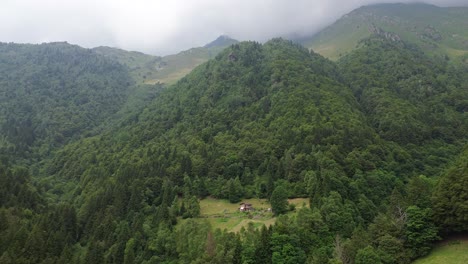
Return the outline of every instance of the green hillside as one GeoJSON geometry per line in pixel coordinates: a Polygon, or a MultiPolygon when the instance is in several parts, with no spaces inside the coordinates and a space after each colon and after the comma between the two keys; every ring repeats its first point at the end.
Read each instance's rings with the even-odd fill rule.
{"type": "MultiPolygon", "coordinates": [[[[438,240],[468,231],[466,223],[468,136],[468,64],[433,55],[426,47],[380,29],[334,62],[294,42],[276,38],[264,43],[234,41],[224,36],[203,47],[162,58],[110,48],[86,49],[63,43],[35,45],[0,44],[0,263],[146,263],[357,263],[407,263],[428,255],[438,240]],[[255,211],[239,212],[240,203],[251,203],[255,211]]],[[[417,14],[424,16],[436,7],[421,6],[428,9],[417,14]]],[[[381,5],[357,10],[380,9],[381,5]]],[[[392,5],[398,12],[400,5],[392,5]]]]}
{"type": "Polygon", "coordinates": [[[468,7],[459,7],[443,8],[425,4],[381,4],[362,7],[346,15],[311,38],[302,39],[301,43],[326,57],[336,60],[356,48],[360,40],[364,39],[375,33],[391,37],[395,37],[420,46],[425,53],[437,55],[447,55],[451,58],[465,56],[468,52],[468,23],[466,17],[468,17],[468,7]]]}
{"type": "Polygon", "coordinates": [[[40,154],[41,158],[48,155],[51,150],[67,143],[71,139],[93,134],[93,128],[100,126],[103,122],[120,109],[127,99],[129,88],[133,82],[125,68],[115,62],[86,49],[64,43],[56,43],[37,45],[8,44],[0,43],[0,153],[7,156],[19,154],[19,155],[40,154]]]}
{"type": "MultiPolygon", "coordinates": [[[[70,228],[54,232],[60,238],[57,252],[45,245],[34,245],[39,252],[46,252],[36,258],[68,259],[78,263],[122,262],[129,259],[136,263],[155,262],[189,263],[196,260],[205,263],[219,259],[228,263],[241,261],[283,263],[289,259],[294,263],[372,259],[372,263],[406,263],[429,252],[433,241],[437,240],[440,222],[431,219],[432,210],[451,210],[459,204],[442,204],[435,208],[430,201],[438,175],[443,175],[450,161],[458,156],[466,142],[466,108],[465,69],[425,56],[418,47],[376,36],[364,42],[360,48],[336,64],[298,45],[279,39],[271,40],[263,45],[253,42],[235,44],[200,66],[174,85],[160,91],[145,107],[127,112],[128,116],[100,134],[69,144],[45,161],[41,171],[42,180],[35,185],[17,185],[23,192],[7,192],[3,213],[9,225],[3,233],[20,246],[4,245],[3,261],[9,257],[32,258],[19,250],[30,245],[26,241],[47,240],[34,229],[48,231],[55,227],[42,221],[50,213],[61,219],[62,214],[70,213],[75,220],[70,228]],[[199,198],[225,199],[233,203],[252,198],[269,199],[276,216],[274,224],[261,217],[256,223],[272,224],[270,229],[260,228],[240,218],[205,219],[208,205],[199,198]],[[296,214],[280,215],[288,210],[287,198],[309,198],[311,207],[298,208],[296,214]],[[14,218],[25,218],[11,209],[16,200],[26,210],[36,210],[24,224],[12,225],[14,218]],[[212,226],[233,229],[240,224],[237,233],[212,230],[212,226]],[[37,205],[24,197],[41,197],[37,205]],[[19,230],[27,234],[24,241],[18,234],[19,230]],[[35,208],[50,206],[45,212],[35,208]]],[[[4,178],[10,179],[16,169],[7,167],[4,178]]],[[[461,221],[455,217],[451,226],[455,226],[461,221]]],[[[453,195],[459,200],[458,192],[438,195],[453,195]]]]}

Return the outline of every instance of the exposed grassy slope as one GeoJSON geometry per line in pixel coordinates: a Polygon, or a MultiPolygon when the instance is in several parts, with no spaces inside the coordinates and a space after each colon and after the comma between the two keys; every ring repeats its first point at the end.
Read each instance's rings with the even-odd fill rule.
{"type": "Polygon", "coordinates": [[[427,256],[423,258],[416,260],[413,264],[437,264],[441,263],[460,264],[468,263],[468,238],[463,239],[453,239],[445,241],[441,243],[427,256]]]}
{"type": "Polygon", "coordinates": [[[422,47],[424,51],[430,54],[446,54],[452,58],[468,53],[468,43],[468,7],[444,8],[423,4],[383,4],[359,8],[344,16],[333,24],[311,38],[303,40],[303,44],[324,56],[335,60],[348,53],[356,47],[360,40],[369,37],[377,28],[387,32],[395,33],[402,39],[422,47]]]}
{"type": "Polygon", "coordinates": [[[148,78],[152,78],[153,74],[161,68],[163,63],[162,58],[158,56],[154,56],[146,54],[139,52],[122,50],[120,49],[108,47],[98,47],[92,50],[96,52],[119,62],[129,68],[131,73],[132,77],[139,82],[144,82],[148,78]]]}
{"type": "Polygon", "coordinates": [[[96,52],[111,58],[125,65],[129,68],[133,78],[139,83],[152,84],[161,83],[170,84],[174,83],[189,73],[197,66],[215,57],[221,51],[228,46],[238,42],[226,36],[222,36],[203,47],[193,48],[179,53],[162,57],[149,55],[144,53],[127,51],[115,48],[105,47],[99,47],[94,49],[96,52]]]}
{"type": "Polygon", "coordinates": [[[147,79],[146,83],[163,83],[172,84],[174,83],[189,73],[197,66],[213,58],[222,50],[216,47],[212,48],[205,48],[201,47],[199,48],[193,48],[189,50],[178,53],[179,54],[170,55],[163,57],[160,67],[147,79]]]}
{"type": "Polygon", "coordinates": [[[194,48],[176,54],[163,57],[162,62],[162,67],[158,68],[158,71],[151,75],[151,79],[147,79],[146,83],[152,84],[160,82],[160,83],[173,84],[180,79],[192,71],[197,66],[213,58],[225,48],[238,42],[238,41],[224,35],[219,37],[215,40],[202,47],[194,48]]]}

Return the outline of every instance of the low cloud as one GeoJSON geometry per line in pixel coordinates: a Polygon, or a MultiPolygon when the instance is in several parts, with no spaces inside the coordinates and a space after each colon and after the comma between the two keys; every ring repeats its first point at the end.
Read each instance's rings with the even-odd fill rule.
{"type": "MultiPolygon", "coordinates": [[[[74,1],[52,0],[3,0],[0,4],[0,41],[5,42],[36,43],[56,41],[66,41],[86,47],[110,46],[160,55],[173,53],[189,48],[204,45],[223,33],[239,40],[251,40],[264,41],[273,37],[295,34],[300,35],[312,34],[354,9],[364,5],[382,3],[387,1],[355,0],[344,1],[338,0],[323,1],[315,0],[244,0],[230,1],[208,0],[163,0],[82,0],[74,1]]],[[[440,6],[456,6],[468,4],[466,0],[460,1],[429,0],[423,2],[440,6]]]]}

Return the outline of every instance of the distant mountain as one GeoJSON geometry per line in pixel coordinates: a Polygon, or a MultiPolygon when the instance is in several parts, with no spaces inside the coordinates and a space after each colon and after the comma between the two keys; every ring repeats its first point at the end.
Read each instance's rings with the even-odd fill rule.
{"type": "Polygon", "coordinates": [[[229,37],[230,36],[225,35],[221,35],[215,40],[205,45],[204,48],[222,47],[226,47],[233,44],[238,43],[238,41],[229,37]]]}
{"type": "Polygon", "coordinates": [[[172,84],[174,83],[189,73],[197,66],[213,58],[225,48],[238,42],[226,36],[221,36],[203,47],[193,48],[173,55],[169,55],[162,58],[161,67],[153,74],[151,79],[146,82],[155,83],[158,82],[172,84]]]}
{"type": "Polygon", "coordinates": [[[445,8],[424,4],[380,4],[359,8],[346,15],[314,36],[300,40],[301,44],[329,58],[335,60],[355,49],[359,41],[372,35],[378,34],[392,38],[397,38],[419,46],[427,54],[447,56],[454,58],[468,54],[468,7],[451,7],[445,8]]]}
{"type": "Polygon", "coordinates": [[[102,46],[92,49],[97,53],[117,61],[122,64],[128,67],[130,71],[133,78],[138,81],[142,82],[151,77],[158,69],[162,67],[162,57],[145,54],[140,52],[132,51],[128,51],[116,48],[102,46]]]}
{"type": "Polygon", "coordinates": [[[132,75],[137,82],[150,84],[159,83],[173,84],[188,73],[194,68],[204,62],[215,57],[220,52],[227,47],[238,42],[238,41],[224,35],[219,37],[215,40],[202,47],[193,48],[179,53],[162,57],[145,54],[138,52],[132,52],[114,48],[104,47],[99,47],[94,49],[96,52],[114,59],[127,66],[130,70],[132,75]]]}

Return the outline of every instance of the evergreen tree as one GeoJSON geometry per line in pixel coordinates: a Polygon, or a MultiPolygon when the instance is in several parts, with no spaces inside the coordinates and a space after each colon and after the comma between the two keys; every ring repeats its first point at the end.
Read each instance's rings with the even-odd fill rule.
{"type": "Polygon", "coordinates": [[[271,230],[268,229],[264,226],[262,226],[259,236],[259,241],[256,247],[255,248],[255,263],[262,264],[268,264],[272,263],[271,259],[272,255],[270,243],[271,239],[271,230]]]}
{"type": "Polygon", "coordinates": [[[288,199],[288,194],[284,187],[280,185],[280,186],[276,187],[273,192],[270,198],[270,201],[272,208],[273,213],[277,215],[283,214],[287,212],[288,208],[288,202],[287,197],[288,199]]]}

